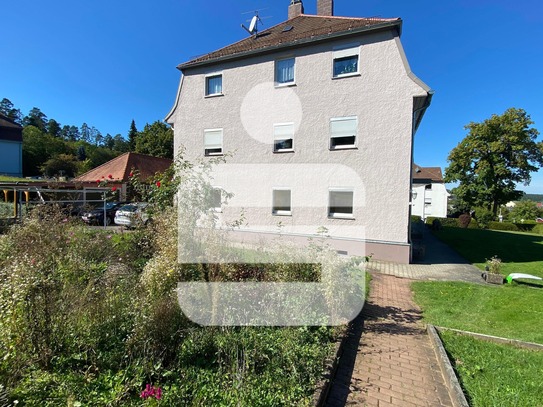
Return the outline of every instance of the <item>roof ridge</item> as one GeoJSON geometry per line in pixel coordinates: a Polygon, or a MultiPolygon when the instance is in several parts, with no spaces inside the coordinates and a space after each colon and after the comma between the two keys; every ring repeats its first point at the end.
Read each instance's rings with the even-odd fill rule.
{"type": "Polygon", "coordinates": [[[121,157],[125,155],[128,155],[132,152],[126,152],[122,154],[90,170],[82,174],[77,176],[76,178],[79,178],[84,176],[90,173],[99,169],[107,164],[108,164],[121,158],[121,157]]]}
{"type": "Polygon", "coordinates": [[[393,21],[398,20],[401,18],[399,17],[390,18],[372,17],[360,17],[338,16],[328,16],[320,15],[304,14],[299,15],[301,16],[313,18],[322,18],[344,20],[365,20],[386,21],[393,21]]]}

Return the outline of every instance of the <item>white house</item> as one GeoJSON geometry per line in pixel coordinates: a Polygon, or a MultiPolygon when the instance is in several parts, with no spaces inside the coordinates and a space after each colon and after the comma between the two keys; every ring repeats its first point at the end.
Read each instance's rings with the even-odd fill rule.
{"type": "Polygon", "coordinates": [[[424,220],[429,217],[447,218],[448,198],[450,195],[445,186],[443,179],[441,168],[437,167],[420,167],[414,163],[413,168],[412,203],[412,215],[420,216],[424,220]]]}
{"type": "Polygon", "coordinates": [[[174,127],[176,152],[183,146],[188,159],[217,156],[229,152],[233,154],[215,175],[215,187],[234,194],[227,206],[222,207],[221,221],[227,222],[238,218],[243,207],[245,221],[237,233],[238,239],[246,241],[276,237],[277,232],[303,243],[322,229],[330,236],[330,244],[340,252],[351,255],[374,254],[375,258],[408,263],[411,255],[409,233],[413,138],[432,97],[433,91],[411,72],[400,40],[402,19],[334,17],[332,0],[317,0],[318,15],[305,15],[301,0],[291,0],[288,20],[218,50],[179,65],[182,75],[175,105],[165,120],[174,127]]]}

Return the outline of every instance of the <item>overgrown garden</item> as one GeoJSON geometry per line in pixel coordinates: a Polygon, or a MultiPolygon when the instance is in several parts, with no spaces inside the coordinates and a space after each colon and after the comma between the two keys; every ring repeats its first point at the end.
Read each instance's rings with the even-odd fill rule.
{"type": "MultiPolygon", "coordinates": [[[[324,361],[329,355],[340,329],[323,326],[281,327],[204,327],[191,322],[180,309],[175,290],[179,281],[321,281],[323,270],[281,263],[270,268],[253,266],[241,268],[230,265],[179,264],[177,260],[184,243],[180,241],[177,218],[180,207],[191,208],[194,215],[203,214],[209,191],[200,184],[203,172],[186,162],[180,162],[180,178],[166,179],[145,190],[146,198],[154,204],[153,223],[130,232],[112,233],[108,230],[88,228],[76,220],[68,219],[53,208],[37,208],[0,238],[0,404],[26,406],[136,406],[153,405],[176,406],[225,405],[273,406],[310,405],[316,382],[322,375],[324,361]],[[181,182],[190,185],[175,208],[170,204],[181,182]]],[[[333,264],[347,276],[360,277],[354,265],[338,261],[333,264]]],[[[317,245],[315,249],[325,252],[326,248],[317,245]]]]}

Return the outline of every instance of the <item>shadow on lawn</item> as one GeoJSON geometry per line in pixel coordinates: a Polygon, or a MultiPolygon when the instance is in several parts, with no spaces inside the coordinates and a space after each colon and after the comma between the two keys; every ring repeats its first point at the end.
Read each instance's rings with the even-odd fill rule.
{"type": "MultiPolygon", "coordinates": [[[[447,227],[442,230],[435,233],[438,238],[453,248],[471,263],[482,263],[496,254],[504,263],[522,263],[543,261],[543,236],[478,229],[471,229],[451,228],[447,227]]],[[[431,234],[428,230],[426,235],[431,234]]]]}

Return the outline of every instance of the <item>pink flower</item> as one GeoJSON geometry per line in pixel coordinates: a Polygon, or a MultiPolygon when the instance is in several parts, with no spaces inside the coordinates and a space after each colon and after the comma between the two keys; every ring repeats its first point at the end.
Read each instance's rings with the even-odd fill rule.
{"type": "Polygon", "coordinates": [[[111,191],[114,192],[117,190],[117,187],[115,186],[111,188],[111,191]]]}
{"type": "Polygon", "coordinates": [[[134,175],[132,171],[129,173],[129,177],[132,177],[134,175]]]}
{"type": "Polygon", "coordinates": [[[97,179],[96,182],[97,183],[99,184],[101,181],[100,179],[97,179]]]}
{"type": "Polygon", "coordinates": [[[103,179],[106,177],[104,176],[100,177],[103,179]]]}
{"type": "Polygon", "coordinates": [[[109,173],[108,178],[111,179],[113,178],[111,173],[110,175],[109,173]]]}
{"type": "Polygon", "coordinates": [[[160,188],[161,187],[161,183],[162,182],[158,181],[156,182],[156,186],[160,188]]]}

